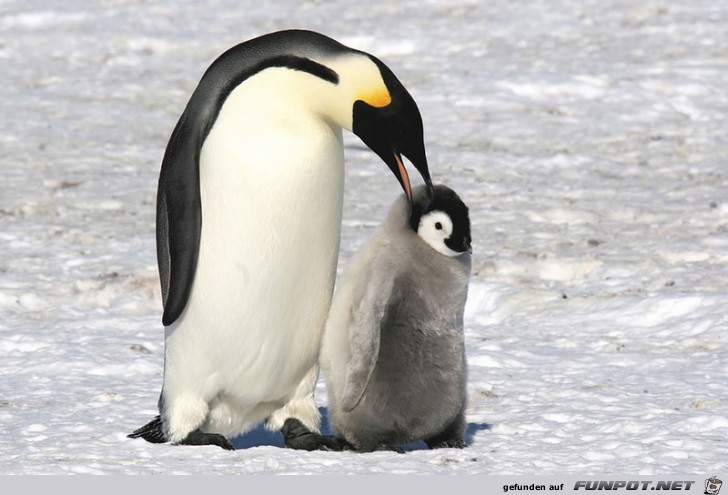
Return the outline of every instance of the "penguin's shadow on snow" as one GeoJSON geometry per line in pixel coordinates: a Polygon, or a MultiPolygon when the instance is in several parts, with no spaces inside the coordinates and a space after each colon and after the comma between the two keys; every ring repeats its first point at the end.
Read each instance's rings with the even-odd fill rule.
{"type": "MultiPolygon", "coordinates": [[[[253,430],[243,435],[234,438],[231,441],[236,450],[246,449],[254,447],[267,446],[271,446],[285,448],[283,437],[280,431],[269,431],[261,424],[253,430]]],[[[328,418],[328,409],[320,406],[319,411],[322,416],[322,424],[321,433],[324,435],[331,435],[328,418]]]]}
{"type": "MultiPolygon", "coordinates": [[[[285,448],[285,446],[282,435],[279,431],[267,431],[262,424],[258,427],[243,435],[234,438],[231,441],[236,450],[246,449],[263,446],[272,446],[281,448],[285,448]]],[[[491,425],[484,423],[469,423],[466,428],[465,437],[467,445],[471,445],[478,431],[491,430],[491,425]]],[[[320,407],[319,410],[322,416],[322,426],[321,433],[324,435],[332,435],[328,419],[328,411],[326,407],[320,407]]],[[[423,441],[419,441],[403,446],[405,451],[424,450],[429,449],[423,441]]]]}

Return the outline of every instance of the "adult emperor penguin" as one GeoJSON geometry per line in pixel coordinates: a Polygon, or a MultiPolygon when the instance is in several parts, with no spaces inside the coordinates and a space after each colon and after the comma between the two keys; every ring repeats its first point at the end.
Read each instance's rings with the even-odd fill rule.
{"type": "MultiPolygon", "coordinates": [[[[130,435],[156,442],[233,447],[228,440],[264,422],[270,430],[280,430],[288,417],[296,420],[312,433],[319,432],[320,416],[313,394],[318,372],[317,357],[333,289],[338,252],[344,187],[342,129],[351,130],[388,165],[410,198],[410,182],[401,155],[408,158],[431,188],[423,140],[422,120],[415,102],[390,69],[374,56],[345,46],[319,33],[290,29],[262,36],[237,45],[221,55],[205,72],[172,133],[162,163],[157,198],[157,252],[164,307],[165,361],[158,417],[130,435]]],[[[307,441],[311,435],[289,433],[284,437],[288,448],[321,448],[307,441]]]]}
{"type": "Polygon", "coordinates": [[[327,385],[329,418],[333,431],[355,450],[364,451],[395,448],[396,444],[424,440],[430,448],[449,447],[465,447],[466,364],[463,339],[463,315],[470,273],[470,226],[467,208],[454,191],[438,184],[430,201],[424,187],[415,188],[411,218],[406,198],[402,197],[395,202],[383,224],[350,263],[336,291],[325,330],[320,361],[327,385]]]}

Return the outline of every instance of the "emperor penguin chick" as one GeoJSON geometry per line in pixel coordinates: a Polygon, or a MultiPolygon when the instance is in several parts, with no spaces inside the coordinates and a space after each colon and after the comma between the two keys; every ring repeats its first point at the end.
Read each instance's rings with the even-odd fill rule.
{"type": "Polygon", "coordinates": [[[431,199],[423,186],[414,189],[411,214],[405,197],[400,197],[393,205],[385,221],[351,262],[334,297],[324,334],[320,361],[325,378],[328,394],[329,421],[335,433],[355,450],[368,451],[391,448],[396,445],[422,440],[431,448],[448,447],[465,447],[466,365],[463,337],[463,316],[471,267],[470,226],[467,207],[453,190],[443,185],[436,185],[431,199]]]}

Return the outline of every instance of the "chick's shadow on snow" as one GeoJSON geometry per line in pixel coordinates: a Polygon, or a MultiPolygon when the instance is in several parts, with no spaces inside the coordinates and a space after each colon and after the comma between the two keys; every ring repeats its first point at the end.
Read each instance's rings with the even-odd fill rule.
{"type": "MultiPolygon", "coordinates": [[[[234,438],[231,441],[236,450],[248,449],[253,447],[270,446],[285,448],[283,437],[279,431],[269,431],[261,424],[254,429],[247,433],[234,438]]],[[[468,423],[465,434],[466,443],[471,446],[476,435],[480,431],[491,430],[491,425],[484,423],[468,423]]],[[[320,407],[319,411],[322,417],[322,424],[321,433],[324,435],[332,435],[328,419],[328,411],[326,407],[320,407]]],[[[404,446],[404,451],[424,450],[428,449],[427,445],[422,441],[418,441],[404,446]]]]}

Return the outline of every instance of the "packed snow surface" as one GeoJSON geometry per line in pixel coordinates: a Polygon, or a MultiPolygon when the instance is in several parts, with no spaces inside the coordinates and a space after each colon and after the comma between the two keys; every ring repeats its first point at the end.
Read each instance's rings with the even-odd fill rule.
{"type": "MultiPolygon", "coordinates": [[[[207,1],[0,1],[0,473],[167,473],[273,473],[640,474],[725,472],[728,449],[728,348],[728,4],[725,0],[447,1],[207,1]],[[161,384],[164,344],[154,234],[156,181],[167,138],[203,71],[224,49],[254,36],[291,26],[318,30],[382,58],[410,90],[422,110],[432,177],[455,188],[471,208],[475,262],[464,323],[469,366],[468,449],[430,451],[415,443],[407,454],[302,452],[283,449],[280,435],[259,429],[233,440],[238,450],[148,444],[125,435],[154,417],[161,384]]],[[[389,171],[356,137],[346,136],[347,180],[339,274],[380,221],[401,190],[389,171]]],[[[321,381],[316,393],[325,414],[326,389],[321,381]]]]}

